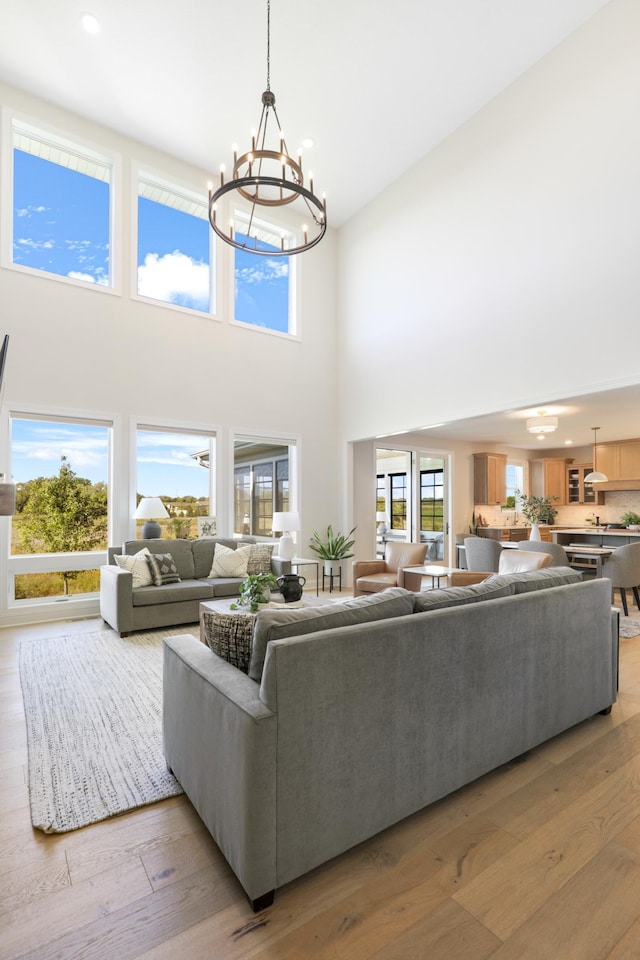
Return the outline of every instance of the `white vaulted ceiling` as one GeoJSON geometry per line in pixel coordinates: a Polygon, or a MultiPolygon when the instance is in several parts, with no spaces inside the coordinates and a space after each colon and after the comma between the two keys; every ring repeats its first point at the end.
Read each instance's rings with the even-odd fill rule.
{"type": "MultiPolygon", "coordinates": [[[[305,153],[305,168],[313,170],[316,189],[327,192],[329,225],[339,226],[603,6],[603,0],[323,0],[271,0],[271,86],[290,149],[310,136],[316,144],[305,153]]],[[[243,145],[258,122],[266,76],[266,0],[247,0],[243,3],[195,0],[82,0],[3,0],[0,13],[0,79],[214,173],[231,160],[231,144],[243,145]],[[95,15],[103,27],[97,36],[85,33],[79,17],[86,10],[95,15]]]]}

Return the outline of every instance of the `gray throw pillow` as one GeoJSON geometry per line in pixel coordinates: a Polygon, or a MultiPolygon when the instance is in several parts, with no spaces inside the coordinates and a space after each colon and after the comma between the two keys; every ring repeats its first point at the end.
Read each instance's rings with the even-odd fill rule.
{"type": "Polygon", "coordinates": [[[486,580],[477,584],[424,591],[416,594],[415,613],[455,606],[491,599],[495,599],[513,595],[516,587],[510,583],[499,583],[486,580]]]}
{"type": "Polygon", "coordinates": [[[170,552],[163,554],[148,554],[147,559],[154,586],[159,586],[172,583],[180,582],[180,577],[178,573],[176,565],[170,552]]]}

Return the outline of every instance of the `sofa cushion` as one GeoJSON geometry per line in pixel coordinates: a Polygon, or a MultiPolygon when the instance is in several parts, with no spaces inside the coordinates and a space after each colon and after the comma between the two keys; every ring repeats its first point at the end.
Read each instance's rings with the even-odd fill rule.
{"type": "Polygon", "coordinates": [[[167,584],[178,583],[181,579],[176,565],[170,553],[150,554],[146,557],[154,586],[158,587],[167,584]]]}
{"type": "Polygon", "coordinates": [[[390,587],[395,587],[397,584],[398,572],[381,572],[368,576],[365,575],[357,578],[356,584],[358,589],[367,592],[380,592],[382,583],[387,584],[387,587],[382,587],[383,591],[390,587]]]}
{"type": "Polygon", "coordinates": [[[415,613],[429,610],[442,609],[447,607],[472,603],[489,599],[495,599],[513,595],[515,591],[515,585],[511,583],[500,583],[484,581],[476,584],[424,591],[416,594],[415,607],[415,613]]]}
{"type": "Polygon", "coordinates": [[[208,575],[210,578],[221,577],[233,577],[244,578],[247,574],[247,566],[252,546],[247,546],[239,547],[235,550],[217,542],[214,554],[211,569],[208,575]]]}
{"type": "Polygon", "coordinates": [[[132,586],[134,590],[144,586],[148,586],[152,584],[152,576],[148,561],[149,554],[148,549],[144,548],[134,555],[115,555],[113,558],[119,567],[128,571],[132,574],[132,586]]]}
{"type": "Polygon", "coordinates": [[[582,574],[569,567],[550,567],[533,571],[505,574],[494,574],[483,582],[487,584],[513,584],[515,594],[525,593],[557,586],[583,582],[582,574]]]}
{"type": "Polygon", "coordinates": [[[191,579],[195,576],[192,546],[192,542],[181,538],[167,539],[152,539],[128,541],[124,542],[122,553],[131,555],[137,553],[142,548],[147,548],[151,554],[170,553],[177,568],[178,574],[182,580],[191,579]]]}
{"type": "Polygon", "coordinates": [[[402,588],[395,587],[367,596],[359,597],[353,600],[322,605],[318,607],[298,608],[294,610],[261,610],[256,614],[249,676],[260,683],[268,643],[272,640],[294,637],[324,630],[410,614],[414,612],[415,594],[402,588]]]}
{"type": "Polygon", "coordinates": [[[271,573],[271,560],[275,545],[270,543],[262,543],[251,546],[247,568],[247,575],[266,574],[271,573]]]}
{"type": "Polygon", "coordinates": [[[157,587],[152,585],[147,587],[143,587],[133,592],[133,607],[142,607],[168,603],[188,601],[209,600],[213,599],[213,588],[207,580],[186,580],[157,587]]]}

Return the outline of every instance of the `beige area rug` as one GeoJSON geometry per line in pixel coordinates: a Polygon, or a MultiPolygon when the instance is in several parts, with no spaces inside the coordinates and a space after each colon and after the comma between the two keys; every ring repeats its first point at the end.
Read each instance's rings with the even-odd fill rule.
{"type": "Polygon", "coordinates": [[[23,641],[20,650],[20,673],[27,726],[31,816],[33,826],[47,833],[67,832],[183,792],[166,767],[162,751],[161,709],[162,705],[162,638],[186,632],[197,635],[197,625],[131,635],[123,640],[113,631],[23,641]]]}
{"type": "Polygon", "coordinates": [[[620,614],[620,637],[626,639],[635,637],[640,635],[640,614],[633,616],[625,617],[621,609],[620,614]]]}

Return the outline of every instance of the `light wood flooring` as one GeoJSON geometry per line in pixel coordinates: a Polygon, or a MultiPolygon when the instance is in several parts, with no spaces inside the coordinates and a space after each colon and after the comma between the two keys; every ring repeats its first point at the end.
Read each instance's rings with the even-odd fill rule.
{"type": "Polygon", "coordinates": [[[26,782],[27,757],[18,668],[19,639],[105,629],[101,620],[0,629],[0,957],[36,960],[130,960],[234,960],[251,957],[260,960],[486,960],[637,960],[640,956],[640,637],[621,641],[621,691],[610,717],[597,716],[512,763],[501,768],[278,891],[272,907],[254,916],[240,887],[185,797],[177,797],[72,833],[48,836],[31,829],[26,782]]]}

